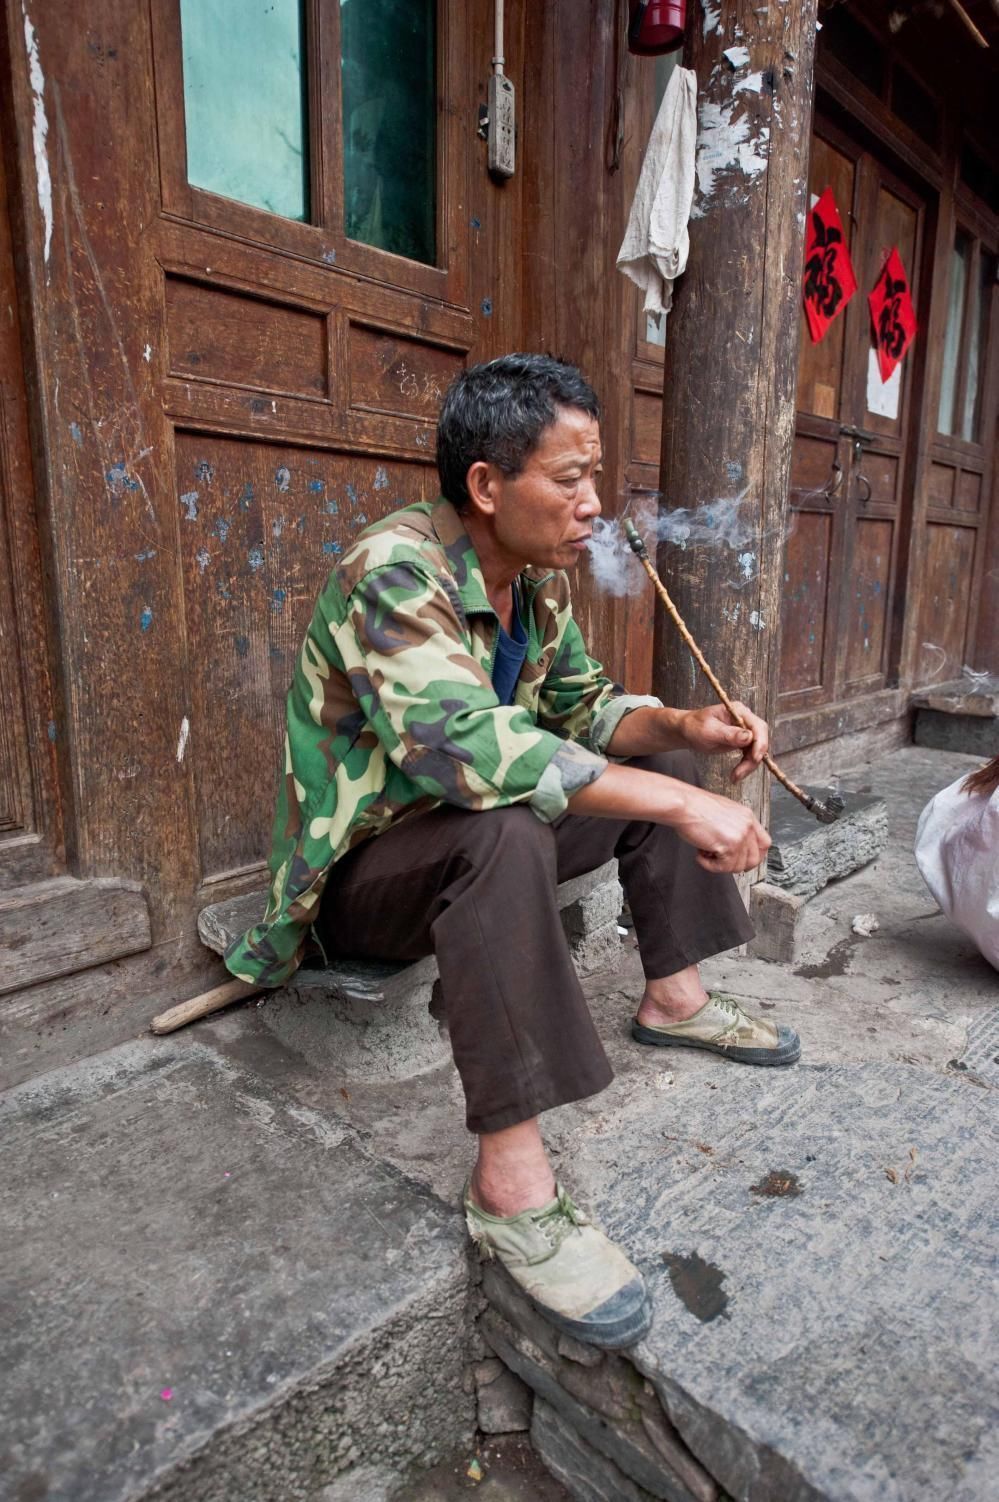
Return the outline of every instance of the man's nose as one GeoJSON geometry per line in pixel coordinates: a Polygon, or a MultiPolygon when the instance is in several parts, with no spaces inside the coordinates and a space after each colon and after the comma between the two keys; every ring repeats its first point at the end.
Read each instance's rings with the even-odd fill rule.
{"type": "Polygon", "coordinates": [[[581,518],[595,517],[601,514],[602,508],[599,496],[594,481],[589,479],[581,482],[579,498],[575,514],[581,518]]]}

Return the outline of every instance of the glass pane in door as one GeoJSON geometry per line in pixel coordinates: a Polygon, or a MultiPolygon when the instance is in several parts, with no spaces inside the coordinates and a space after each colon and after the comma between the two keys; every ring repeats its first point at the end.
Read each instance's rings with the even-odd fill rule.
{"type": "Polygon", "coordinates": [[[971,248],[970,237],[958,230],[952,255],[951,263],[938,418],[938,432],[951,436],[955,430],[955,411],[957,392],[961,339],[971,248]]]}
{"type": "Polygon", "coordinates": [[[979,251],[977,276],[973,278],[971,289],[972,303],[970,309],[966,383],[960,436],[968,442],[981,442],[980,424],[980,408],[986,361],[985,357],[988,328],[991,289],[995,281],[995,260],[980,246],[979,251]]]}
{"type": "Polygon", "coordinates": [[[434,265],[436,259],[436,0],[340,0],[345,230],[348,237],[410,259],[434,265]]]}
{"type": "Polygon", "coordinates": [[[190,184],[297,221],[310,216],[308,130],[303,0],[180,0],[188,176],[190,184]]]}

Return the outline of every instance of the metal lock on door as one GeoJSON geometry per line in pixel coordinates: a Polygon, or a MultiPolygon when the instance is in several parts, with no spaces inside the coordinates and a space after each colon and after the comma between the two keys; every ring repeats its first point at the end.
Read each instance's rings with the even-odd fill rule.
{"type": "Polygon", "coordinates": [[[867,447],[876,441],[876,435],[852,425],[840,425],[840,434],[851,439],[852,455],[851,467],[857,472],[855,476],[858,487],[864,487],[865,493],[858,494],[858,501],[861,506],[866,506],[871,499],[872,489],[869,479],[858,468],[867,447]]]}

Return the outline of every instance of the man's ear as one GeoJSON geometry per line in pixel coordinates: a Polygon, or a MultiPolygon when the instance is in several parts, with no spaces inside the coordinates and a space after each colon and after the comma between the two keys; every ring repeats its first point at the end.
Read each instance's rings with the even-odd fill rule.
{"type": "Polygon", "coordinates": [[[485,516],[494,516],[496,508],[496,498],[498,487],[498,472],[494,466],[484,461],[477,461],[469,467],[466,476],[466,486],[472,508],[479,514],[485,516]]]}

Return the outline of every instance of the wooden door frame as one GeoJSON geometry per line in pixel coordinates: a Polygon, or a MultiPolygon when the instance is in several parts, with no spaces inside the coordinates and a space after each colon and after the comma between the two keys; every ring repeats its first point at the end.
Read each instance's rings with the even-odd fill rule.
{"type": "MultiPolygon", "coordinates": [[[[26,738],[15,754],[23,823],[0,841],[0,889],[50,878],[65,869],[64,791],[60,782],[61,754],[67,727],[57,696],[58,673],[57,636],[50,584],[45,565],[47,515],[42,505],[45,465],[38,460],[32,366],[33,339],[27,276],[21,273],[24,254],[19,207],[19,177],[10,92],[0,115],[0,251],[11,280],[11,342],[17,351],[12,367],[0,381],[0,589],[9,608],[11,636],[5,651],[12,666],[9,703],[0,704],[12,722],[20,719],[26,738]]],[[[0,17],[0,76],[10,77],[5,12],[0,17]]]]}

